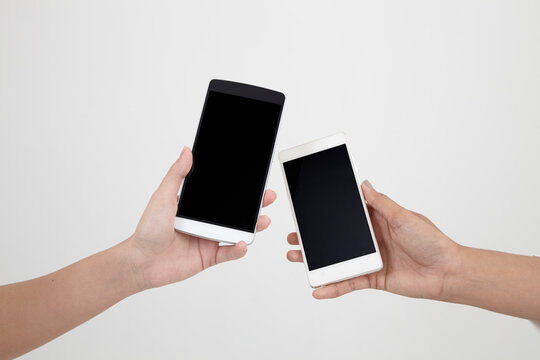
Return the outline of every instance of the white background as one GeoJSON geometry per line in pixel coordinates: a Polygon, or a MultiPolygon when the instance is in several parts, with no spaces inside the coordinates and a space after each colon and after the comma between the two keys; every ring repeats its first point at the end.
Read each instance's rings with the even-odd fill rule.
{"type": "MultiPolygon", "coordinates": [[[[151,194],[184,145],[192,145],[209,79],[219,78],[245,82],[285,92],[287,97],[277,151],[342,130],[347,133],[361,176],[403,205],[426,214],[452,238],[465,245],[526,254],[540,253],[538,229],[540,210],[540,123],[540,3],[534,1],[91,1],[0,1],[0,284],[41,276],[121,241],[131,234],[151,194]]],[[[380,358],[453,359],[457,358],[532,359],[540,357],[539,331],[529,322],[469,307],[407,298],[368,289],[330,302],[312,299],[303,266],[286,262],[286,234],[294,229],[280,170],[275,160],[268,185],[279,193],[277,202],[265,212],[273,218],[272,228],[257,236],[245,259],[214,268],[186,281],[133,296],[67,334],[23,357],[29,359],[159,358],[164,359],[380,358]]]]}

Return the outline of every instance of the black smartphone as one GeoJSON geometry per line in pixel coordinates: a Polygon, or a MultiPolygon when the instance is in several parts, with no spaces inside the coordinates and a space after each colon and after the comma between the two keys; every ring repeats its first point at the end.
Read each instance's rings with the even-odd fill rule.
{"type": "Polygon", "coordinates": [[[233,243],[244,241],[249,244],[253,241],[278,131],[285,98],[283,93],[255,86],[223,80],[212,80],[209,85],[201,118],[193,146],[193,168],[184,181],[180,195],[175,224],[176,230],[212,240],[233,243]]]}

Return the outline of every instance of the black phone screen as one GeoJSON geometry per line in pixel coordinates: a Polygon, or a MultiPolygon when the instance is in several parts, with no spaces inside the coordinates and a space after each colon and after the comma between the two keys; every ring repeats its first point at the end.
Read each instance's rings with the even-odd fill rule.
{"type": "Polygon", "coordinates": [[[362,201],[347,150],[345,144],[282,163],[283,164],[309,270],[313,270],[375,252],[374,243],[362,201]]]}
{"type": "Polygon", "coordinates": [[[282,104],[216,91],[209,89],[193,149],[193,166],[183,185],[176,216],[250,232],[255,232],[258,213],[271,160],[282,108],[282,104]]]}

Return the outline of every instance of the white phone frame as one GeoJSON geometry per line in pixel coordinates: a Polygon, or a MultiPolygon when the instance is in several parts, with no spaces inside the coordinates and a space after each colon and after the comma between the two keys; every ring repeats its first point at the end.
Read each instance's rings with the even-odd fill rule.
{"type": "Polygon", "coordinates": [[[176,230],[185,233],[210,240],[233,244],[243,241],[249,244],[253,243],[256,232],[249,232],[203,222],[198,220],[193,220],[182,217],[176,217],[174,226],[176,230]]]}
{"type": "Polygon", "coordinates": [[[379,250],[364,197],[358,179],[356,168],[352,157],[346,143],[346,137],[343,132],[323,138],[319,139],[294,147],[284,150],[279,153],[279,157],[290,205],[298,235],[299,242],[308,279],[310,286],[314,288],[363,275],[381,270],[383,265],[379,250]],[[305,254],[300,231],[298,225],[294,208],[283,164],[288,161],[299,158],[341,145],[346,145],[348,155],[362,201],[364,209],[376,252],[313,270],[309,270],[308,263],[305,254]]]}

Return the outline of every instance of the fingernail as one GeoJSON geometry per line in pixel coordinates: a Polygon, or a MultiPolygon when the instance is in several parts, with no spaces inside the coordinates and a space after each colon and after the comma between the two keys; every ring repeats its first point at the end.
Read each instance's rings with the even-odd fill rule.
{"type": "Polygon", "coordinates": [[[375,190],[374,189],[374,188],[370,182],[368,181],[370,180],[365,179],[367,180],[364,180],[365,185],[371,189],[375,190]]]}

